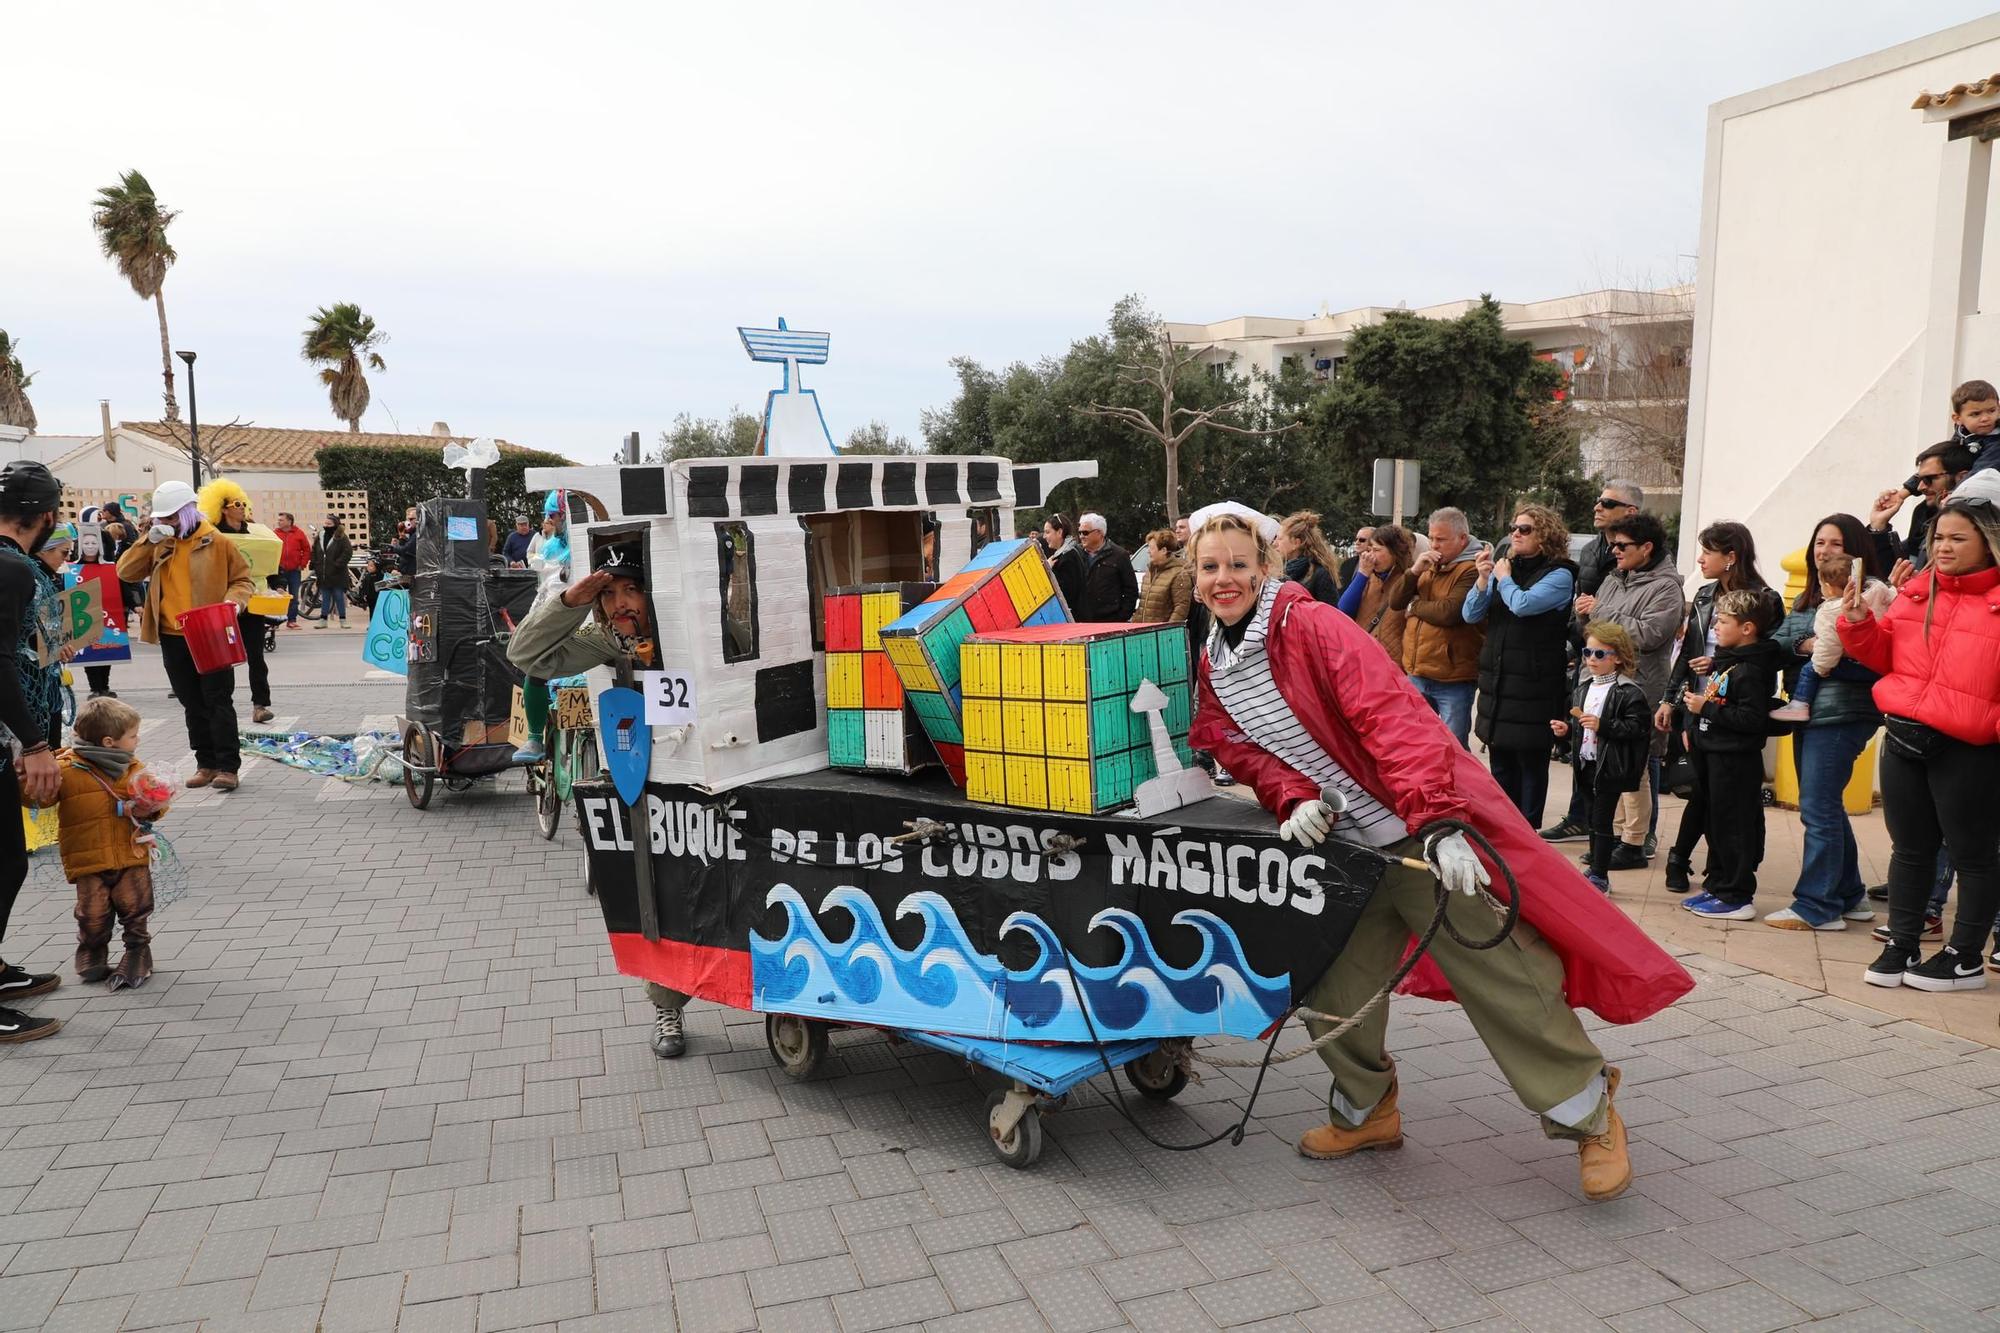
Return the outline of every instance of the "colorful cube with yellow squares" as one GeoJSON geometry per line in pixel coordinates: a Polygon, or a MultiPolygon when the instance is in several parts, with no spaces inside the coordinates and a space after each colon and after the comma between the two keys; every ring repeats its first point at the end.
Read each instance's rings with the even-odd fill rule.
{"type": "Polygon", "coordinates": [[[966,784],[960,647],[976,633],[1070,623],[1071,616],[1049,574],[1037,543],[1026,538],[988,543],[956,575],[880,631],[882,646],[941,762],[958,785],[966,784]]]}
{"type": "Polygon", "coordinates": [[[1129,802],[1138,784],[1157,775],[1148,714],[1132,712],[1133,694],[1150,679],[1167,698],[1163,721],[1183,767],[1192,760],[1187,741],[1192,701],[1187,636],[1183,625],[1066,624],[974,635],[961,649],[967,797],[974,800],[1030,809],[1095,815],[1129,802]]]}
{"type": "Polygon", "coordinates": [[[826,692],[829,763],[835,768],[908,773],[933,760],[931,748],[907,703],[905,692],[883,648],[880,631],[935,590],[927,581],[852,586],[833,590],[823,597],[827,685],[826,692]]]}

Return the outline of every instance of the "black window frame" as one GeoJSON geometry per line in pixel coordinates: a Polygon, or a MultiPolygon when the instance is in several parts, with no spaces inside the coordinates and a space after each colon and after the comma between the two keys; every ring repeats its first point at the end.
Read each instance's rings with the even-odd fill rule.
{"type": "Polygon", "coordinates": [[[761,654],[761,631],[756,574],[755,536],[748,523],[738,520],[715,522],[719,584],[719,622],[721,655],[724,664],[757,660],[761,654]],[[738,559],[731,531],[741,534],[743,571],[748,584],[748,626],[749,648],[747,652],[732,652],[731,645],[730,583],[738,559]]]}

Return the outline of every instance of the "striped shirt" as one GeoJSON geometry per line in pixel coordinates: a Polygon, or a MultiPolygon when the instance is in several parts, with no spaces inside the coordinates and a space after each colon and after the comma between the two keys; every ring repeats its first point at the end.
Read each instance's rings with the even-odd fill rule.
{"type": "Polygon", "coordinates": [[[1335,787],[1347,797],[1347,809],[1334,825],[1333,835],[1372,847],[1384,847],[1409,836],[1404,823],[1322,749],[1299,720],[1275,684],[1266,650],[1270,616],[1281,581],[1268,578],[1249,626],[1236,648],[1227,643],[1220,620],[1214,623],[1206,648],[1211,671],[1210,684],[1237,730],[1250,741],[1322,787],[1335,787]]]}

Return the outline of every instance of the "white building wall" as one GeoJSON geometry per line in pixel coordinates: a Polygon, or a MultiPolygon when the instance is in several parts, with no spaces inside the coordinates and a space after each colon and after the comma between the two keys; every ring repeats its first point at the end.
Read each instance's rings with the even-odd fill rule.
{"type": "MultiPolygon", "coordinates": [[[[1909,108],[1918,92],[1985,76],[2000,68],[2000,18],[1986,19],[1715,105],[1709,115],[1683,531],[1726,517],[1748,522],[1766,553],[1766,576],[1777,576],[1777,558],[1806,544],[1813,521],[1836,510],[1863,514],[1876,492],[1908,475],[1913,454],[1949,432],[1949,401],[1923,402],[1921,391],[1946,127],[1909,108]]],[[[1984,315],[1972,318],[1949,379],[2000,376],[2000,330],[1984,315]]],[[[1692,565],[1694,543],[1682,542],[1682,566],[1692,565]]]]}

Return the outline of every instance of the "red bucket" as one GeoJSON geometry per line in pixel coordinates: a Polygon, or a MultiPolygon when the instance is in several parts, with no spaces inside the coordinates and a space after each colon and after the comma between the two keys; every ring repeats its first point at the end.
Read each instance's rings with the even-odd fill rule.
{"type": "Polygon", "coordinates": [[[246,650],[240,635],[237,607],[233,602],[197,607],[181,615],[178,622],[194,665],[199,673],[206,674],[224,670],[247,661],[246,650]]]}

